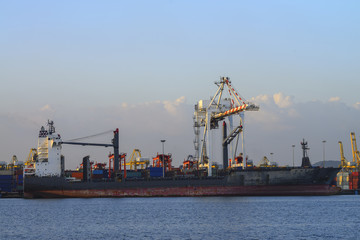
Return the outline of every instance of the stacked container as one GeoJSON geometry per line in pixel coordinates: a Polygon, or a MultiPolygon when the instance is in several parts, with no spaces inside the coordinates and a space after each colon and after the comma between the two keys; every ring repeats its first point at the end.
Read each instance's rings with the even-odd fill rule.
{"type": "MultiPolygon", "coordinates": [[[[129,178],[140,178],[142,177],[142,173],[141,171],[133,170],[127,170],[126,173],[126,177],[129,178]]],[[[162,169],[161,171],[161,177],[162,175],[162,169]]],[[[123,170],[122,173],[123,174],[124,174],[123,170]]]]}
{"type": "Polygon", "coordinates": [[[104,176],[104,171],[101,169],[95,169],[94,171],[93,169],[92,175],[92,179],[102,179],[104,176]]]}
{"type": "Polygon", "coordinates": [[[349,189],[357,190],[359,187],[358,188],[359,182],[359,172],[352,172],[349,176],[349,189]]]}
{"type": "Polygon", "coordinates": [[[71,177],[73,177],[77,179],[81,179],[82,181],[83,177],[83,173],[81,172],[72,172],[71,175],[71,177]]]}
{"type": "Polygon", "coordinates": [[[163,175],[163,168],[161,167],[151,167],[149,168],[150,170],[150,177],[162,177],[163,175]]]}
{"type": "Polygon", "coordinates": [[[13,175],[0,175],[0,188],[1,192],[12,192],[16,185],[14,181],[13,175]]]}

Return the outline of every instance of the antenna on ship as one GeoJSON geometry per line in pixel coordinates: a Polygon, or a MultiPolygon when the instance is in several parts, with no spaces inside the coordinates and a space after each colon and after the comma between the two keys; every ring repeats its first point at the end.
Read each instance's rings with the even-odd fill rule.
{"type": "Polygon", "coordinates": [[[54,122],[52,120],[48,120],[47,126],[48,125],[49,126],[49,130],[48,131],[51,136],[52,133],[56,133],[55,132],[54,122]]]}

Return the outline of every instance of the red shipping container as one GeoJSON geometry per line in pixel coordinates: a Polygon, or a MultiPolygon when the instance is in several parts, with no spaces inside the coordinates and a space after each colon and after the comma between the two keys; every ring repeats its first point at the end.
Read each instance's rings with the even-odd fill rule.
{"type": "Polygon", "coordinates": [[[354,176],[353,179],[352,184],[353,182],[353,189],[358,189],[359,177],[358,176],[354,176]]]}
{"type": "Polygon", "coordinates": [[[71,176],[78,179],[83,179],[83,173],[81,172],[72,172],[71,176]]]}

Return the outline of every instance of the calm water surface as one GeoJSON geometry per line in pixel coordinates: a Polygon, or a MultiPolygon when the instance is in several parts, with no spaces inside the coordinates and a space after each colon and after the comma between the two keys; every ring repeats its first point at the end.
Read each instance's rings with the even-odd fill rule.
{"type": "Polygon", "coordinates": [[[360,223],[360,196],[332,196],[328,197],[224,197],[178,198],[134,198],[112,199],[53,199],[37,200],[15,199],[0,199],[0,239],[360,239],[358,231],[360,223]]]}

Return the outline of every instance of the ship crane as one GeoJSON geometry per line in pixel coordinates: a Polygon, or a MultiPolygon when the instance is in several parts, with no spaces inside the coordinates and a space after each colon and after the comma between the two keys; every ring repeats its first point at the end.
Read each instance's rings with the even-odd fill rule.
{"type": "Polygon", "coordinates": [[[221,77],[219,82],[214,82],[218,87],[218,89],[210,101],[206,100],[201,100],[195,105],[194,120],[194,126],[195,138],[194,142],[195,150],[195,157],[199,162],[199,167],[208,167],[208,175],[211,176],[212,159],[211,152],[211,137],[210,130],[218,128],[218,122],[227,118],[229,119],[231,133],[228,138],[224,140],[223,144],[229,144],[236,136],[239,137],[239,133],[242,133],[242,144],[243,148],[242,151],[244,156],[244,135],[243,131],[244,121],[244,111],[258,111],[259,107],[253,103],[247,102],[240,95],[231,84],[229,77],[221,77]],[[240,115],[240,122],[238,127],[233,130],[232,115],[240,115]],[[200,128],[203,127],[202,143],[200,145],[200,128]],[[223,98],[225,88],[226,88],[230,98],[223,98]]]}
{"type": "Polygon", "coordinates": [[[113,130],[114,136],[114,137],[112,140],[112,144],[96,143],[77,142],[65,141],[60,142],[60,144],[81,145],[82,146],[96,146],[109,147],[113,147],[114,149],[114,168],[116,172],[120,167],[119,147],[119,129],[117,128],[114,132],[113,130]]]}

